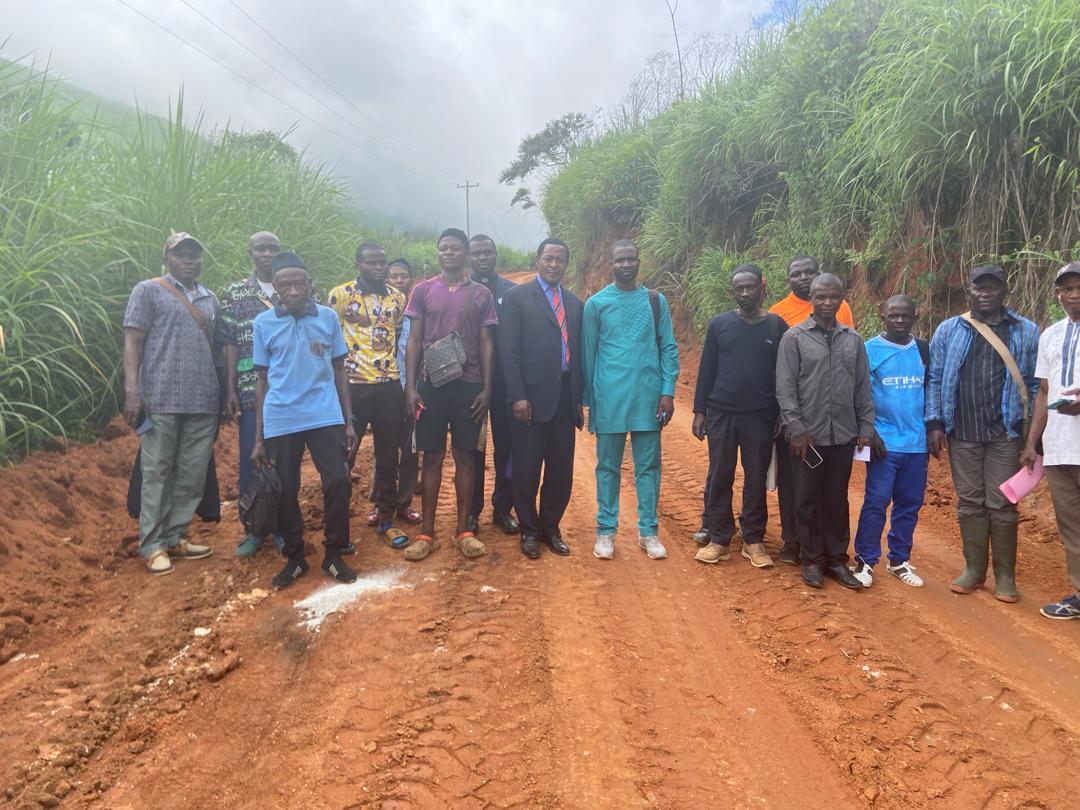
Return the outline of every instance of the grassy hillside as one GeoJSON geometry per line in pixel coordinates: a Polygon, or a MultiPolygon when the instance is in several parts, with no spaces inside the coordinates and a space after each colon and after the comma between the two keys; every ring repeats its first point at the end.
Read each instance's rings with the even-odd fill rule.
{"type": "Polygon", "coordinates": [[[786,259],[800,251],[820,256],[824,267],[854,281],[853,303],[866,320],[884,295],[902,291],[919,297],[928,322],[962,307],[959,285],[973,263],[1000,261],[1011,271],[1014,304],[1037,317],[1046,315],[1053,269],[1074,251],[1080,238],[1077,186],[1080,169],[1080,127],[1075,112],[1080,95],[1080,5],[1049,0],[833,0],[783,30],[764,30],[745,43],[734,63],[698,94],[640,126],[608,132],[583,149],[545,186],[542,206],[554,232],[570,236],[581,258],[597,252],[615,236],[638,235],[651,273],[679,293],[700,322],[729,304],[726,272],[739,261],[754,260],[767,267],[773,297],[783,294],[786,259]]]}

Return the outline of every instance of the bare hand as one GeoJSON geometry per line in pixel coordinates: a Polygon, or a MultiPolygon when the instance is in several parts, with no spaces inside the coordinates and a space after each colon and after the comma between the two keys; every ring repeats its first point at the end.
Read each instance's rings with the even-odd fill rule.
{"type": "Polygon", "coordinates": [[[410,423],[418,419],[424,407],[423,399],[417,390],[411,390],[406,392],[405,400],[404,415],[405,420],[410,423]]]}
{"type": "Polygon", "coordinates": [[[806,462],[808,448],[812,443],[812,436],[807,433],[789,439],[788,444],[792,455],[806,462]]]}
{"type": "Polygon", "coordinates": [[[857,450],[860,452],[866,447],[871,444],[872,438],[867,436],[859,436],[857,440],[857,450]]]}
{"type": "Polygon", "coordinates": [[[1034,466],[1038,457],[1038,455],[1034,446],[1025,446],[1021,452],[1019,458],[1020,463],[1022,466],[1026,466],[1029,472],[1033,472],[1034,466]]]}
{"type": "MultiPolygon", "coordinates": [[[[1056,411],[1060,414],[1068,416],[1075,416],[1080,415],[1080,399],[1073,402],[1059,407],[1056,411]]],[[[1080,388],[1073,388],[1062,391],[1062,396],[1066,397],[1070,396],[1074,397],[1080,394],[1080,388]]]]}
{"type": "Polygon", "coordinates": [[[514,418],[526,425],[530,425],[532,420],[532,410],[531,403],[527,400],[519,400],[512,403],[512,413],[514,418]]]}
{"type": "Polygon", "coordinates": [[[238,393],[234,390],[231,390],[227,393],[224,405],[224,414],[227,420],[231,422],[237,418],[241,411],[241,405],[238,393]]]}
{"type": "Polygon", "coordinates": [[[884,443],[879,436],[875,434],[870,443],[871,449],[871,459],[876,462],[883,461],[887,456],[887,449],[884,443]]]}
{"type": "Polygon", "coordinates": [[[692,425],[692,434],[700,441],[706,439],[706,416],[702,413],[695,413],[692,425]]]}
{"type": "Polygon", "coordinates": [[[944,431],[936,429],[928,431],[927,438],[927,446],[930,453],[936,459],[940,459],[942,451],[947,449],[947,439],[944,431]]]}
{"type": "Polygon", "coordinates": [[[482,390],[473,401],[470,410],[471,416],[474,421],[478,423],[482,421],[488,410],[490,402],[490,391],[486,390],[482,390]]]}
{"type": "Polygon", "coordinates": [[[123,414],[125,422],[134,429],[138,426],[139,416],[143,409],[143,405],[140,392],[136,390],[127,392],[125,398],[123,409],[123,414]]]}
{"type": "Polygon", "coordinates": [[[262,439],[257,438],[255,442],[251,456],[251,462],[256,469],[265,468],[270,468],[271,464],[262,439]]]}
{"type": "Polygon", "coordinates": [[[346,420],[345,429],[347,456],[350,469],[355,460],[359,446],[358,436],[351,419],[346,420]]]}
{"type": "Polygon", "coordinates": [[[783,424],[781,418],[778,416],[775,421],[774,426],[773,433],[773,437],[774,441],[780,439],[783,434],[783,424]]]}
{"type": "Polygon", "coordinates": [[[673,397],[664,395],[659,398],[658,409],[658,418],[661,429],[671,422],[675,410],[673,397]]]}

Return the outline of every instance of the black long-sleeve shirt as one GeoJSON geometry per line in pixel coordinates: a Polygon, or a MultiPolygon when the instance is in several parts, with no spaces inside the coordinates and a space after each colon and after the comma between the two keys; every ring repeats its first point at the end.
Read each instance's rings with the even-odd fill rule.
{"type": "Polygon", "coordinates": [[[709,323],[700,362],[694,401],[694,413],[705,413],[710,409],[728,412],[768,411],[775,415],[778,410],[775,394],[775,368],[780,338],[789,328],[780,316],[771,313],[755,324],[747,323],[735,310],[717,316],[709,323]]]}

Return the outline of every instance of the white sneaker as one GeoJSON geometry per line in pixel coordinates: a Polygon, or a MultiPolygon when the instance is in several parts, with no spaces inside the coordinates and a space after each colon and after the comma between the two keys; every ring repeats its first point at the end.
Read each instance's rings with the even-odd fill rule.
{"type": "Polygon", "coordinates": [[[873,584],[873,568],[860,559],[856,558],[855,563],[851,570],[854,577],[859,581],[863,588],[870,588],[873,584]]]}
{"type": "Polygon", "coordinates": [[[922,587],[925,585],[924,581],[915,571],[914,567],[907,562],[903,562],[898,565],[889,565],[886,570],[906,584],[913,587],[922,587]]]}
{"type": "Polygon", "coordinates": [[[615,535],[606,533],[602,534],[598,532],[593,553],[596,558],[604,560],[609,560],[614,558],[614,547],[615,535]]]}
{"type": "Polygon", "coordinates": [[[648,557],[655,560],[665,559],[667,555],[666,550],[655,535],[639,536],[639,546],[644,549],[648,557]]]}

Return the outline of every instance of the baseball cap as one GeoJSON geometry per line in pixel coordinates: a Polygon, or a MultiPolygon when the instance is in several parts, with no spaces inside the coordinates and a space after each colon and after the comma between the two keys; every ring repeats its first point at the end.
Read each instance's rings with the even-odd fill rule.
{"type": "Polygon", "coordinates": [[[167,237],[164,246],[164,251],[166,252],[176,247],[183,242],[188,241],[192,242],[201,249],[204,249],[202,244],[194,237],[190,234],[186,232],[176,232],[167,237]]]}
{"type": "Polygon", "coordinates": [[[1072,275],[1076,275],[1080,276],[1080,261],[1074,261],[1061,267],[1057,272],[1055,276],[1055,284],[1059,283],[1067,276],[1072,275]]]}
{"type": "Polygon", "coordinates": [[[991,265],[984,265],[975,268],[972,272],[970,278],[970,282],[974,283],[985,278],[993,278],[1003,284],[1007,282],[1005,272],[1002,268],[991,265]]]}

